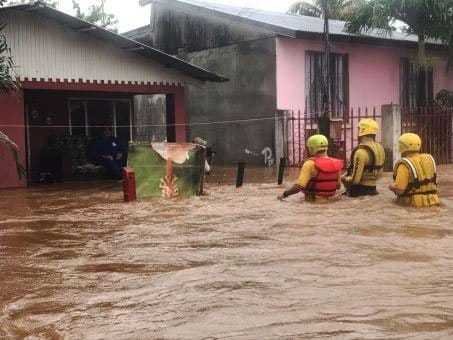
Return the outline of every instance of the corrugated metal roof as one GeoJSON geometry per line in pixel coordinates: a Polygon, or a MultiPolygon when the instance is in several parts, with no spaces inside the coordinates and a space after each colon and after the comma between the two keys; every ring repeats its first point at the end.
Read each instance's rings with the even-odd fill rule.
{"type": "Polygon", "coordinates": [[[211,72],[165,53],[161,51],[141,43],[79,19],[47,6],[39,1],[28,4],[9,6],[0,8],[0,11],[13,10],[30,11],[46,18],[52,19],[76,31],[83,32],[90,34],[102,40],[110,41],[122,49],[148,57],[167,67],[175,69],[188,75],[196,79],[207,81],[219,82],[228,81],[228,79],[211,72]]]}
{"type": "MultiPolygon", "coordinates": [[[[219,4],[206,1],[196,0],[140,0],[140,4],[144,5],[157,2],[166,3],[178,3],[184,5],[192,6],[209,11],[246,20],[273,30],[277,34],[284,35],[295,38],[302,37],[312,34],[318,35],[323,33],[324,27],[324,23],[322,19],[308,16],[302,16],[270,11],[219,4]]],[[[336,20],[330,20],[330,32],[332,36],[349,40],[362,40],[366,39],[412,43],[417,43],[417,36],[405,34],[401,32],[394,32],[390,35],[380,30],[374,30],[361,34],[352,34],[345,31],[345,22],[336,20]]],[[[431,43],[438,45],[438,42],[431,41],[431,43]]]]}
{"type": "Polygon", "coordinates": [[[150,32],[150,25],[148,24],[149,25],[142,26],[127,32],[121,33],[124,36],[130,39],[136,40],[141,39],[149,38],[151,37],[150,32]]]}

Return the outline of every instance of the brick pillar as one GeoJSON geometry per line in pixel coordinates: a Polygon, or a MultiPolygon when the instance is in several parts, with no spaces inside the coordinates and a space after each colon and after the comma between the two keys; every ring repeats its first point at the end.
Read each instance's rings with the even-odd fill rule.
{"type": "Polygon", "coordinates": [[[383,146],[386,152],[386,158],[387,158],[385,170],[392,171],[394,166],[400,157],[398,146],[398,140],[401,135],[401,124],[402,126],[401,118],[401,109],[399,105],[389,104],[391,105],[383,105],[381,110],[382,114],[382,138],[383,146]]]}

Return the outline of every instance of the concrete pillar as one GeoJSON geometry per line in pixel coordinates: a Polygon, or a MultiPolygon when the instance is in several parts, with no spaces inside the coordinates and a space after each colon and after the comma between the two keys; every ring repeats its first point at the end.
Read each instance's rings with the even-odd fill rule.
{"type": "Polygon", "coordinates": [[[386,156],[387,160],[386,165],[386,171],[391,171],[396,163],[400,157],[398,146],[398,140],[401,135],[401,109],[399,105],[390,104],[388,105],[383,105],[381,110],[382,114],[382,138],[383,146],[386,152],[386,156]]]}

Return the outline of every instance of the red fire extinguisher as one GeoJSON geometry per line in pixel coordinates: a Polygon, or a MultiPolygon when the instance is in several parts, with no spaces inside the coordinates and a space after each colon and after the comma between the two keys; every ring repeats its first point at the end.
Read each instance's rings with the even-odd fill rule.
{"type": "Polygon", "coordinates": [[[127,202],[137,201],[136,192],[136,187],[135,174],[133,169],[126,167],[124,168],[123,169],[123,185],[124,201],[127,202]]]}

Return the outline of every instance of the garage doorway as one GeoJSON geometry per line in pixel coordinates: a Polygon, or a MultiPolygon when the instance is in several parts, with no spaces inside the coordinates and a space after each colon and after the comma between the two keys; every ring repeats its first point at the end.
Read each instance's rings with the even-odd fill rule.
{"type": "Polygon", "coordinates": [[[106,127],[112,128],[113,133],[120,141],[126,145],[132,138],[132,129],[133,125],[132,120],[132,104],[130,100],[126,99],[95,99],[71,98],[68,100],[69,128],[70,135],[74,135],[95,138],[100,137],[106,127]]]}

